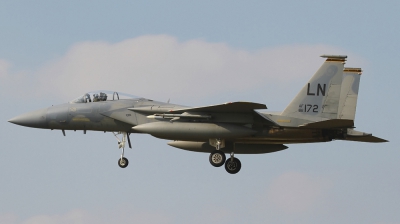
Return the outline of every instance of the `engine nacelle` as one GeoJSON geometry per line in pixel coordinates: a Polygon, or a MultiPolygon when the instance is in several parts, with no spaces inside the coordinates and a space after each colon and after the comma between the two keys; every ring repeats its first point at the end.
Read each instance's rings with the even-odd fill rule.
{"type": "MultiPolygon", "coordinates": [[[[230,142],[226,142],[225,147],[221,149],[223,152],[228,153],[234,151],[235,154],[253,154],[270,153],[280,151],[288,148],[287,146],[280,144],[260,144],[240,143],[236,143],[230,142]]],[[[204,142],[182,141],[173,141],[168,143],[168,145],[185,150],[199,152],[211,152],[215,150],[215,147],[211,146],[208,142],[204,142]]]]}
{"type": "Polygon", "coordinates": [[[162,139],[178,140],[197,141],[208,141],[208,139],[216,138],[225,139],[244,137],[250,136],[258,132],[250,128],[239,125],[223,123],[210,123],[188,122],[153,122],[139,125],[132,128],[134,130],[142,133],[146,133],[162,139]]]}

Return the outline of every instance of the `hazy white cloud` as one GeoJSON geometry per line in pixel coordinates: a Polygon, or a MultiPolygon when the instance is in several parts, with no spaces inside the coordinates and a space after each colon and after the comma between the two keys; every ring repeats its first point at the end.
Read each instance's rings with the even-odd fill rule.
{"type": "Polygon", "coordinates": [[[17,219],[18,219],[16,215],[8,213],[4,214],[0,214],[0,223],[3,224],[12,224],[16,223],[17,219]]]}
{"type": "Polygon", "coordinates": [[[8,77],[8,70],[10,66],[10,63],[4,60],[1,60],[0,58],[0,78],[2,79],[8,77]]]}
{"type": "Polygon", "coordinates": [[[65,214],[57,215],[39,215],[31,217],[25,220],[19,221],[15,215],[9,214],[0,215],[0,223],[9,224],[102,224],[125,223],[136,223],[157,224],[172,223],[172,219],[167,215],[163,213],[151,212],[140,211],[118,212],[113,211],[101,212],[90,212],[83,210],[74,210],[65,214]]]}
{"type": "Polygon", "coordinates": [[[287,172],[276,178],[269,187],[267,194],[267,200],[272,206],[285,213],[294,214],[305,213],[317,208],[317,206],[322,204],[331,185],[330,181],[322,178],[314,177],[305,173],[295,172],[287,172]]]}
{"type": "MultiPolygon", "coordinates": [[[[212,43],[201,40],[192,40],[180,42],[174,37],[166,35],[156,35],[152,36],[143,36],[115,43],[99,42],[86,42],[75,44],[61,58],[50,61],[33,74],[24,74],[35,78],[19,79],[18,86],[25,82],[29,92],[44,95],[58,96],[65,100],[71,99],[87,91],[99,89],[115,90],[157,99],[166,95],[175,99],[198,98],[209,97],[217,93],[244,92],[253,89],[262,88],[270,91],[308,78],[315,72],[324,60],[317,56],[325,53],[334,54],[347,54],[344,50],[324,45],[301,45],[283,46],[250,51],[234,48],[224,43],[212,43]]],[[[0,60],[0,71],[1,77],[8,76],[7,70],[10,65],[0,60]]],[[[356,56],[350,59],[363,65],[363,60],[356,56]]],[[[17,86],[16,80],[8,80],[13,85],[17,86]]]]}
{"type": "MultiPolygon", "coordinates": [[[[73,210],[63,214],[45,215],[47,214],[37,215],[24,219],[19,218],[15,215],[11,214],[0,214],[0,223],[3,224],[103,224],[126,223],[164,224],[177,223],[202,223],[237,223],[238,220],[241,220],[241,214],[248,214],[247,208],[243,208],[243,213],[239,214],[233,210],[228,209],[231,206],[217,206],[209,203],[206,207],[199,208],[192,212],[188,213],[186,208],[181,208],[182,212],[173,212],[147,211],[138,208],[126,207],[117,209],[99,211],[73,210]]],[[[248,218],[249,223],[261,223],[265,222],[265,219],[254,220],[253,218],[248,218]]]]}
{"type": "Polygon", "coordinates": [[[9,97],[12,96],[20,96],[24,95],[25,96],[30,94],[38,88],[34,83],[39,79],[33,76],[33,72],[22,71],[12,72],[13,65],[9,61],[0,59],[0,96],[4,95],[9,97]]]}
{"type": "Polygon", "coordinates": [[[169,94],[175,98],[187,96],[209,96],[221,92],[242,91],[263,86],[271,87],[282,82],[289,82],[303,76],[311,76],[322,61],[318,56],[324,53],[339,53],[340,50],[325,45],[303,46],[286,46],[270,49],[263,49],[252,52],[233,48],[223,43],[211,43],[200,40],[192,40],[184,42],[179,42],[173,37],[164,35],[144,36],[112,44],[104,42],[87,42],[76,44],[60,59],[49,63],[38,72],[43,90],[59,92],[68,97],[75,94],[95,89],[110,89],[140,95],[155,97],[169,94]]]}
{"type": "Polygon", "coordinates": [[[91,223],[89,222],[94,221],[92,216],[86,212],[81,210],[75,210],[63,215],[40,215],[29,218],[26,220],[21,222],[21,224],[65,224],[69,223],[78,224],[91,223]]]}
{"type": "Polygon", "coordinates": [[[400,222],[378,222],[375,224],[400,224],[400,222]]]}
{"type": "Polygon", "coordinates": [[[226,207],[222,207],[209,204],[206,208],[198,209],[198,210],[194,216],[191,216],[192,221],[191,219],[190,223],[195,223],[193,224],[202,223],[226,223],[230,220],[237,220],[237,215],[234,211],[230,210],[226,207]]]}

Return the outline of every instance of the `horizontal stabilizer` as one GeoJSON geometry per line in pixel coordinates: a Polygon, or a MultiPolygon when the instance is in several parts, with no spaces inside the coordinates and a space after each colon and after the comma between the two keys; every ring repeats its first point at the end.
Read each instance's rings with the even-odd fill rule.
{"type": "Polygon", "coordinates": [[[173,110],[169,111],[172,113],[179,112],[215,112],[219,113],[223,112],[234,113],[241,113],[252,112],[256,109],[267,109],[266,105],[257,103],[247,102],[231,102],[223,104],[201,107],[188,108],[182,109],[173,110]]]}
{"type": "Polygon", "coordinates": [[[377,143],[388,142],[387,140],[376,137],[372,135],[368,135],[364,136],[348,136],[343,140],[354,141],[362,142],[377,143]]]}
{"type": "Polygon", "coordinates": [[[365,142],[375,143],[388,142],[387,140],[376,137],[369,133],[368,133],[357,131],[353,129],[348,129],[346,138],[344,140],[352,141],[365,142]]]}
{"type": "Polygon", "coordinates": [[[354,122],[353,120],[337,119],[333,119],[329,120],[321,121],[311,123],[303,124],[305,125],[300,125],[299,127],[303,128],[307,128],[326,129],[345,128],[350,128],[354,126],[354,122]]]}

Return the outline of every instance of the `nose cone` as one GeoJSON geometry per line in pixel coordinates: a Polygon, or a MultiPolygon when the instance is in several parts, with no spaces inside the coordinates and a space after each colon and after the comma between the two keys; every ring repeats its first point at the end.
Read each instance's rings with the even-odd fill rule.
{"type": "Polygon", "coordinates": [[[46,116],[47,108],[43,109],[26,113],[15,117],[9,120],[8,121],[8,122],[23,126],[37,128],[47,128],[46,116]]]}

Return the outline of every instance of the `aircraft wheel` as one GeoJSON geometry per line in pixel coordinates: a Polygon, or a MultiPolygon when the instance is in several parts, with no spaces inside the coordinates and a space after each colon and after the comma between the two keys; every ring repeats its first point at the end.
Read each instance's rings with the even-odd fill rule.
{"type": "Polygon", "coordinates": [[[118,161],[118,165],[122,168],[126,168],[128,166],[129,162],[127,158],[123,157],[122,156],[122,160],[121,157],[118,161]]]}
{"type": "Polygon", "coordinates": [[[227,172],[231,174],[235,174],[239,172],[241,168],[241,164],[240,160],[234,157],[233,160],[230,158],[227,159],[225,163],[225,168],[227,172]]]}
{"type": "Polygon", "coordinates": [[[223,152],[219,150],[216,150],[210,154],[209,159],[210,163],[215,167],[219,167],[223,165],[225,161],[226,157],[224,153],[223,152]]]}

